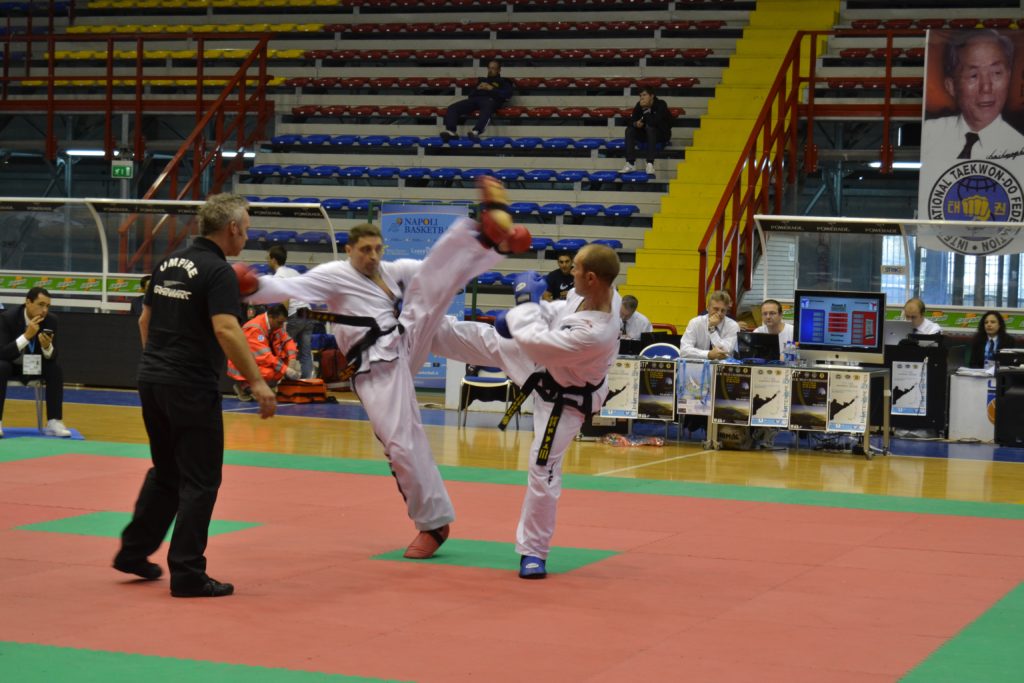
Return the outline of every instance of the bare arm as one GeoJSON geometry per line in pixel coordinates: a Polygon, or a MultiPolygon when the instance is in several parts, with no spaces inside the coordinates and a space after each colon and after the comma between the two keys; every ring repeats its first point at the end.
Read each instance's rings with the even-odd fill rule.
{"type": "Polygon", "coordinates": [[[215,335],[226,355],[249,383],[253,396],[258,402],[261,417],[266,418],[273,416],[276,410],[276,398],[260,374],[244,334],[235,316],[228,314],[214,314],[211,319],[215,335]]]}
{"type": "Polygon", "coordinates": [[[138,324],[140,333],[142,348],[145,349],[147,343],[148,337],[149,322],[151,317],[151,307],[148,305],[144,305],[142,312],[138,320],[138,324]]]}

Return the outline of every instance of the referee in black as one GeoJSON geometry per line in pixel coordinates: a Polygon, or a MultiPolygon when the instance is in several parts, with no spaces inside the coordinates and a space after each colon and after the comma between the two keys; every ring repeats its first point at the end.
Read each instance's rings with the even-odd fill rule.
{"type": "Polygon", "coordinates": [[[224,257],[238,255],[244,247],[249,220],[247,201],[236,194],[212,195],[198,211],[200,234],[191,245],[161,261],[153,272],[139,321],[143,350],[139,371],[139,391],[144,422],[149,439],[153,466],[147,473],[135,507],[133,519],[123,531],[121,547],[113,562],[114,569],[150,580],[160,578],[162,569],[147,559],[159,546],[176,517],[168,555],[172,597],[219,597],[233,594],[233,584],[216,581],[205,572],[208,529],[222,476],[224,437],[219,379],[225,373],[225,353],[250,384],[262,418],[275,415],[276,397],[261,377],[238,321],[240,292],[236,276],[224,257]]]}

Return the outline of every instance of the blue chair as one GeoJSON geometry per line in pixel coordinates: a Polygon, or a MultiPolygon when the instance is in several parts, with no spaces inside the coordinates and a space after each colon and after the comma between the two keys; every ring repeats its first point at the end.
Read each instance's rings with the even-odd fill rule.
{"type": "Polygon", "coordinates": [[[468,320],[473,317],[479,317],[482,313],[481,309],[475,308],[470,308],[468,307],[464,309],[464,318],[468,320]]]}
{"type": "Polygon", "coordinates": [[[274,145],[289,145],[298,143],[302,138],[304,136],[297,134],[286,134],[282,135],[278,135],[271,138],[271,143],[274,145]]]}
{"type": "Polygon", "coordinates": [[[310,204],[319,205],[320,203],[319,198],[313,197],[299,197],[291,199],[290,203],[295,204],[310,204]]]}
{"type": "MultiPolygon", "coordinates": [[[[460,398],[458,412],[461,416],[461,426],[465,427],[469,406],[475,401],[504,401],[507,410],[512,400],[516,399],[519,390],[503,372],[500,368],[466,365],[466,375],[461,379],[460,392],[460,398]],[[480,374],[484,372],[493,373],[489,376],[480,374]]],[[[516,422],[517,430],[519,425],[517,412],[516,422]]]]}
{"type": "Polygon", "coordinates": [[[263,177],[275,175],[280,173],[282,168],[280,164],[259,164],[251,167],[249,172],[251,176],[258,177],[263,177]]]}
{"type": "Polygon", "coordinates": [[[599,239],[595,240],[591,240],[591,244],[598,244],[603,245],[615,250],[619,250],[622,249],[622,242],[616,239],[599,239]]]}
{"type": "Polygon", "coordinates": [[[331,334],[325,333],[316,333],[311,336],[311,349],[319,350],[338,347],[337,346],[336,338],[331,334]]]}
{"type": "Polygon", "coordinates": [[[548,203],[540,206],[538,212],[544,216],[559,216],[563,215],[571,210],[572,206],[567,203],[555,202],[557,203],[548,203]]]}
{"type": "Polygon", "coordinates": [[[321,202],[321,206],[328,211],[343,211],[347,209],[349,205],[349,200],[344,198],[330,198],[332,199],[327,199],[321,202]]]}
{"type": "Polygon", "coordinates": [[[623,138],[618,138],[607,141],[605,146],[607,150],[614,151],[623,151],[625,148],[625,143],[623,138]]]}
{"type": "Polygon", "coordinates": [[[514,202],[509,205],[509,212],[514,215],[524,215],[537,212],[539,209],[539,204],[535,202],[514,202]]]}
{"type": "Polygon", "coordinates": [[[512,138],[504,136],[495,136],[485,139],[481,139],[480,144],[481,147],[487,149],[499,149],[512,144],[512,138]]]}
{"type": "Polygon", "coordinates": [[[491,285],[501,280],[502,274],[497,271],[488,271],[481,274],[477,277],[477,283],[483,285],[491,285]]]}
{"type": "Polygon", "coordinates": [[[294,269],[298,274],[303,274],[308,271],[308,266],[300,264],[294,264],[289,266],[294,269]]]}
{"type": "Polygon", "coordinates": [[[553,239],[545,237],[535,237],[531,238],[530,251],[544,251],[553,247],[555,243],[553,239]]]}
{"type": "Polygon", "coordinates": [[[400,170],[398,167],[390,166],[380,167],[369,170],[368,175],[370,178],[380,180],[388,180],[394,178],[399,174],[400,170]]]}
{"type": "Polygon", "coordinates": [[[502,285],[510,286],[514,285],[514,279],[520,274],[516,273],[510,273],[505,275],[499,280],[502,285]]]}
{"type": "Polygon", "coordinates": [[[538,137],[525,137],[523,138],[514,139],[511,144],[512,148],[517,149],[534,149],[542,144],[543,140],[538,137]]]}
{"type": "Polygon", "coordinates": [[[399,173],[399,178],[410,180],[420,180],[426,178],[430,175],[430,169],[419,167],[402,169],[399,173]]]}
{"type": "Polygon", "coordinates": [[[606,206],[604,212],[607,216],[628,218],[634,214],[639,212],[639,207],[635,205],[621,204],[606,206]]]}
{"type": "Polygon", "coordinates": [[[258,229],[247,229],[247,239],[253,241],[261,241],[266,240],[268,230],[258,229]]]}
{"type": "Polygon", "coordinates": [[[614,182],[618,179],[619,174],[615,171],[593,171],[589,173],[589,180],[591,184],[595,183],[614,182]]]}
{"type": "Polygon", "coordinates": [[[265,203],[287,203],[290,201],[288,197],[284,196],[269,196],[262,199],[261,201],[265,203]]]}
{"type": "Polygon", "coordinates": [[[335,241],[338,247],[343,247],[347,244],[349,236],[347,232],[336,232],[335,235],[335,241]]]}
{"type": "Polygon", "coordinates": [[[475,141],[469,138],[459,138],[450,140],[448,144],[451,148],[460,149],[466,149],[474,147],[476,143],[475,141]]]}
{"type": "Polygon", "coordinates": [[[421,138],[419,143],[422,147],[427,148],[440,148],[445,146],[444,140],[439,136],[429,137],[421,138]]]}
{"type": "Polygon", "coordinates": [[[625,183],[648,183],[651,177],[644,171],[634,171],[627,173],[621,174],[621,180],[625,183]]]}
{"type": "Polygon", "coordinates": [[[317,231],[312,232],[303,232],[298,235],[296,239],[297,243],[305,245],[325,244],[329,241],[329,236],[327,232],[317,231]]]}
{"type": "Polygon", "coordinates": [[[571,209],[571,214],[575,217],[593,217],[599,215],[605,207],[600,204],[587,203],[585,204],[579,204],[571,209]]]}
{"type": "Polygon", "coordinates": [[[349,146],[357,144],[360,140],[360,135],[342,134],[333,136],[330,141],[330,145],[345,146],[349,146]]]}
{"type": "Polygon", "coordinates": [[[308,173],[311,169],[310,165],[302,164],[293,164],[285,166],[281,169],[281,175],[287,177],[300,177],[308,173]]]}
{"type": "Polygon", "coordinates": [[[557,137],[553,138],[548,138],[542,142],[542,146],[544,149],[557,150],[565,150],[574,142],[572,138],[564,137],[557,137]]]}
{"type": "Polygon", "coordinates": [[[271,273],[269,265],[265,263],[260,263],[256,264],[253,264],[250,269],[259,275],[268,275],[271,273]]]}
{"type": "Polygon", "coordinates": [[[370,147],[383,146],[389,143],[391,139],[390,136],[384,135],[371,135],[367,136],[362,136],[359,141],[359,145],[370,147]]]}
{"type": "Polygon", "coordinates": [[[453,167],[441,167],[430,172],[430,177],[435,180],[440,180],[444,181],[453,180],[461,174],[461,169],[453,167]]]}
{"type": "Polygon", "coordinates": [[[552,182],[556,177],[556,171],[549,169],[536,169],[525,172],[525,180],[535,182],[552,182]]]}
{"type": "Polygon", "coordinates": [[[261,201],[259,196],[250,195],[246,195],[245,198],[248,202],[252,203],[261,201]]]}
{"type": "Polygon", "coordinates": [[[320,178],[337,176],[340,172],[341,168],[336,165],[320,165],[312,168],[308,174],[312,177],[316,177],[320,178]]]}
{"type": "Polygon", "coordinates": [[[587,244],[586,240],[579,238],[564,238],[555,242],[552,248],[556,251],[564,251],[573,252],[577,251],[587,244]]]}
{"type": "Polygon", "coordinates": [[[390,146],[403,148],[417,146],[420,142],[420,137],[416,136],[396,136],[391,138],[390,142],[390,146]]]}
{"type": "Polygon", "coordinates": [[[495,172],[495,176],[504,183],[515,181],[525,175],[524,169],[514,168],[509,168],[507,169],[500,169],[495,172]]]}
{"type": "Polygon", "coordinates": [[[368,212],[373,201],[369,199],[358,199],[360,200],[350,201],[348,209],[354,213],[364,213],[368,212]]]}
{"type": "Polygon", "coordinates": [[[268,233],[267,237],[267,241],[272,244],[281,244],[293,241],[297,238],[297,231],[293,230],[276,230],[268,233]]]}
{"type": "Polygon", "coordinates": [[[560,182],[567,182],[571,183],[580,182],[589,178],[589,173],[584,170],[566,170],[558,173],[556,179],[560,182]]]}
{"type": "Polygon", "coordinates": [[[341,178],[352,179],[359,178],[366,174],[369,170],[369,166],[348,166],[350,167],[341,168],[338,173],[341,178]]]}
{"type": "Polygon", "coordinates": [[[321,145],[328,144],[331,140],[332,135],[322,134],[309,134],[304,136],[301,136],[300,141],[302,145],[321,145]]]}
{"type": "Polygon", "coordinates": [[[668,359],[672,360],[680,358],[680,348],[674,345],[666,342],[656,342],[642,349],[640,353],[640,357],[652,359],[668,359]]]}
{"type": "Polygon", "coordinates": [[[463,171],[460,176],[463,180],[474,180],[481,176],[493,176],[494,172],[493,169],[485,168],[471,168],[463,171]]]}
{"type": "Polygon", "coordinates": [[[605,144],[605,140],[601,138],[583,138],[575,140],[573,147],[577,149],[591,150],[598,149],[605,144]]]}

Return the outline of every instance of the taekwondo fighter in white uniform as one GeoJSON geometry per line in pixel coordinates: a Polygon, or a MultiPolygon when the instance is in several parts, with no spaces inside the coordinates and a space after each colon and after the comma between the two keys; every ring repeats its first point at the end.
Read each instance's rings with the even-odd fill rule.
{"type": "Polygon", "coordinates": [[[459,322],[448,316],[434,337],[433,353],[477,365],[501,367],[514,382],[523,388],[523,394],[501,420],[503,428],[528,392],[534,391],[534,430],[527,489],[517,530],[516,550],[521,556],[519,577],[530,579],[544,578],[561,488],[561,468],[563,456],[588,415],[599,410],[607,394],[607,370],[618,354],[621,298],[612,285],[619,271],[619,258],[613,250],[603,245],[587,245],[576,254],[573,264],[574,289],[569,291],[566,299],[552,302],[542,301],[547,281],[535,272],[523,273],[515,279],[516,307],[497,318],[494,326],[473,322],[459,322]],[[557,419],[557,426],[551,430],[551,419],[557,419]]]}
{"type": "Polygon", "coordinates": [[[530,234],[520,226],[512,226],[501,185],[494,178],[483,178],[479,183],[484,196],[481,224],[465,219],[457,220],[432,248],[424,261],[405,259],[382,262],[383,246],[380,229],[368,223],[351,228],[345,249],[349,260],[325,263],[295,278],[260,277],[258,291],[247,298],[252,303],[266,303],[292,299],[326,303],[331,314],[310,313],[310,317],[333,320],[336,340],[350,363],[352,386],[367,413],[419,533],[406,550],[405,558],[429,559],[447,538],[455,514],[423,429],[413,378],[426,360],[433,335],[459,288],[503,259],[502,252],[524,252],[530,245],[530,234]]]}

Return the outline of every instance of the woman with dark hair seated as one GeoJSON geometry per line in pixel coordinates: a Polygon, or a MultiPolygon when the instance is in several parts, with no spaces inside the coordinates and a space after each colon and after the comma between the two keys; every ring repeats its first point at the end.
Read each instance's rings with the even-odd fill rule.
{"type": "Polygon", "coordinates": [[[973,368],[982,368],[996,360],[999,350],[1011,348],[1015,346],[1014,338],[1006,332],[1006,324],[1001,314],[996,311],[988,311],[983,316],[978,325],[977,330],[971,343],[968,361],[969,366],[973,368]]]}

